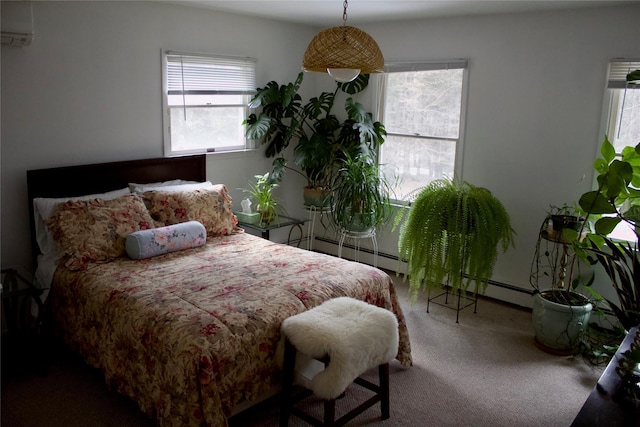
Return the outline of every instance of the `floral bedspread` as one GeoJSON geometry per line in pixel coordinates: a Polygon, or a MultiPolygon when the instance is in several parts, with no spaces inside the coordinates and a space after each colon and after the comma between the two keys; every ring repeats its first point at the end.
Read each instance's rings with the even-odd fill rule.
{"type": "Polygon", "coordinates": [[[398,317],[400,328],[400,345],[397,358],[403,365],[412,365],[410,345],[405,321],[391,280],[384,272],[369,266],[270,242],[247,233],[213,238],[204,246],[142,260],[119,258],[111,262],[93,265],[84,271],[57,270],[51,293],[52,309],[56,324],[66,342],[91,364],[103,370],[108,384],[138,402],[142,410],[165,426],[183,426],[192,425],[225,426],[234,406],[245,400],[251,400],[270,390],[279,380],[279,370],[276,354],[281,322],[286,318],[338,296],[350,296],[392,310],[398,317]]]}

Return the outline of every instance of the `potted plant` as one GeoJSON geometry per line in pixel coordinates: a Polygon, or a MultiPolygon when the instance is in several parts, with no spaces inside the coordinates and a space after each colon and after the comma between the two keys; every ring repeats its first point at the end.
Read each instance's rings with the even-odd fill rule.
{"type": "Polygon", "coordinates": [[[432,182],[422,189],[418,190],[405,218],[402,212],[396,218],[396,225],[401,223],[398,247],[400,260],[406,261],[412,295],[415,299],[419,290],[441,287],[446,277],[453,292],[461,289],[466,290],[472,281],[475,282],[474,292],[484,291],[491,275],[496,261],[499,245],[504,252],[512,245],[514,232],[511,226],[510,218],[502,204],[489,190],[456,180],[440,179],[432,182]]]}
{"type": "Polygon", "coordinates": [[[552,206],[541,225],[530,277],[530,283],[534,289],[533,300],[532,320],[537,347],[552,354],[565,355],[571,354],[581,341],[587,328],[593,307],[591,299],[580,292],[590,290],[592,294],[596,295],[590,288],[594,280],[593,273],[586,281],[580,273],[580,265],[572,248],[572,242],[580,234],[585,219],[575,210],[564,205],[560,207],[552,206]]]}
{"type": "Polygon", "coordinates": [[[282,86],[272,80],[264,88],[259,88],[249,104],[251,108],[262,107],[262,111],[257,115],[253,113],[243,122],[246,126],[246,136],[251,139],[256,139],[267,146],[265,153],[267,157],[275,157],[273,164],[272,177],[276,182],[280,182],[286,170],[291,170],[305,177],[307,181],[305,204],[324,206],[328,205],[328,196],[338,160],[344,157],[343,153],[366,140],[369,149],[374,150],[383,142],[386,134],[383,124],[372,121],[372,115],[366,111],[361,104],[348,97],[343,105],[348,119],[340,121],[333,111],[337,94],[341,92],[351,95],[361,92],[368,86],[369,75],[360,75],[353,82],[342,83],[338,82],[333,92],[323,92],[317,97],[313,97],[304,105],[298,92],[303,81],[304,74],[300,72],[295,81],[282,86]],[[285,150],[292,142],[296,143],[293,152],[293,163],[297,168],[292,167],[290,160],[285,157],[285,150]]]}
{"type": "Polygon", "coordinates": [[[625,147],[620,157],[617,157],[613,146],[605,136],[601,149],[601,157],[596,160],[595,165],[598,186],[596,190],[586,192],[580,197],[579,204],[592,224],[584,239],[574,239],[573,248],[581,258],[593,264],[602,265],[617,296],[618,301],[606,300],[618,319],[626,331],[640,323],[640,254],[638,246],[639,233],[637,225],[640,220],[640,150],[640,144],[634,147],[625,147]],[[611,232],[621,224],[626,225],[630,237],[629,240],[618,240],[610,237],[611,232]]]}
{"type": "Polygon", "coordinates": [[[392,186],[380,170],[375,158],[365,153],[357,152],[346,152],[344,157],[338,161],[338,168],[331,186],[331,222],[341,230],[359,233],[368,233],[390,220],[392,213],[391,204],[392,186]]]}
{"type": "MultiPolygon", "coordinates": [[[[625,147],[620,157],[616,156],[614,148],[605,136],[601,149],[601,157],[596,160],[595,165],[598,186],[596,190],[584,193],[579,200],[579,206],[585,219],[579,231],[568,229],[563,230],[562,246],[566,252],[568,247],[573,253],[570,260],[564,263],[569,264],[568,285],[562,289],[553,289],[553,294],[537,292],[535,296],[537,302],[544,303],[551,300],[569,314],[566,320],[555,320],[555,328],[568,337],[567,332],[580,334],[578,327],[585,329],[588,317],[582,318],[582,310],[591,306],[590,298],[576,292],[581,283],[579,270],[580,260],[592,265],[600,265],[606,273],[619,301],[606,300],[620,324],[626,331],[640,323],[640,255],[638,251],[638,231],[635,224],[640,218],[640,196],[637,179],[640,175],[640,144],[635,147],[625,147]],[[620,224],[627,224],[631,240],[620,240],[610,237],[611,232],[620,224]]],[[[582,289],[589,292],[599,301],[603,298],[590,288],[594,278],[593,274],[582,289]]],[[[534,327],[549,330],[553,327],[542,325],[542,317],[537,320],[534,306],[534,327]]],[[[570,342],[563,347],[565,351],[579,339],[571,337],[570,342]]],[[[535,336],[538,340],[538,328],[535,336]]]]}
{"type": "Polygon", "coordinates": [[[561,206],[551,206],[547,214],[547,226],[543,231],[548,238],[561,241],[566,239],[571,240],[571,233],[568,237],[564,237],[565,230],[573,230],[577,232],[583,229],[583,225],[585,220],[575,208],[571,208],[566,203],[561,206]]]}
{"type": "Polygon", "coordinates": [[[281,205],[273,196],[273,190],[280,185],[272,180],[269,171],[263,175],[254,175],[255,182],[250,182],[248,188],[242,190],[243,192],[248,193],[255,204],[256,212],[260,213],[260,224],[267,225],[277,218],[278,215],[281,210],[281,205]]]}

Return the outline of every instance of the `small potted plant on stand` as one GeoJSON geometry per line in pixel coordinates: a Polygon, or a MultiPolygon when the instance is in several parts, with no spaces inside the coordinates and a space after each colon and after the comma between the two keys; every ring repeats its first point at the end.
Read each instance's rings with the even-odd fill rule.
{"type": "Polygon", "coordinates": [[[574,208],[571,208],[566,204],[559,207],[555,206],[551,206],[547,215],[548,227],[546,227],[544,231],[550,238],[555,239],[563,240],[563,236],[564,230],[573,230],[577,232],[581,231],[583,229],[584,219],[574,208]]]}
{"type": "Polygon", "coordinates": [[[530,282],[534,290],[533,296],[534,300],[532,315],[536,346],[549,353],[561,355],[571,354],[581,340],[586,329],[593,307],[591,299],[579,292],[581,290],[595,294],[590,287],[594,280],[593,274],[581,287],[580,265],[572,248],[572,242],[581,233],[583,237],[584,218],[574,210],[564,205],[560,208],[552,206],[541,225],[531,270],[530,282]]]}
{"type": "Polygon", "coordinates": [[[249,193],[250,197],[255,204],[255,209],[260,215],[260,219],[259,223],[262,225],[267,225],[276,219],[281,209],[281,205],[273,196],[273,190],[280,185],[272,181],[269,173],[268,172],[263,175],[254,175],[255,182],[249,182],[249,188],[243,189],[242,192],[249,193]]]}
{"type": "Polygon", "coordinates": [[[375,159],[362,153],[357,154],[345,153],[345,157],[338,162],[339,166],[332,183],[331,202],[332,209],[331,214],[332,223],[342,232],[361,233],[365,235],[371,234],[379,226],[389,221],[392,215],[392,210],[390,200],[393,193],[391,184],[381,172],[375,159]]]}

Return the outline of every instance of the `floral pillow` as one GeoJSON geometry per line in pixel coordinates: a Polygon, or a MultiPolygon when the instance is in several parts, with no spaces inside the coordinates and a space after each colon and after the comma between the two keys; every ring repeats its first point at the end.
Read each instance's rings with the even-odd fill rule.
{"type": "Polygon", "coordinates": [[[217,184],[210,188],[179,192],[151,191],[143,193],[142,197],[149,211],[157,226],[167,226],[189,221],[197,221],[204,224],[208,237],[227,235],[241,231],[237,226],[238,221],[232,210],[232,200],[224,184],[217,184]]]}
{"type": "Polygon", "coordinates": [[[105,262],[124,255],[125,251],[125,240],[128,235],[135,231],[153,228],[154,222],[140,197],[134,194],[130,194],[116,199],[110,200],[99,199],[70,201],[60,204],[49,219],[45,221],[46,226],[50,229],[63,254],[63,265],[72,270],[85,270],[90,263],[105,262]]]}
{"type": "Polygon", "coordinates": [[[200,223],[196,221],[189,221],[183,223],[151,229],[137,231],[127,236],[125,244],[126,254],[133,259],[144,259],[168,253],[203,246],[206,242],[206,231],[204,226],[200,223]]]}

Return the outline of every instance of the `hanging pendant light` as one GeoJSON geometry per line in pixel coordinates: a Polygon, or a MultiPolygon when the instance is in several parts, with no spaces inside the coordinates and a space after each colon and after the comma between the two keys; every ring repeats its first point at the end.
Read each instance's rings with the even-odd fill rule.
{"type": "Polygon", "coordinates": [[[304,54],[302,67],[304,71],[327,72],[337,81],[344,82],[352,81],[360,74],[382,73],[384,68],[384,58],[375,40],[365,32],[357,28],[346,25],[348,1],[343,2],[343,26],[333,27],[322,30],[313,38],[304,54]]]}

